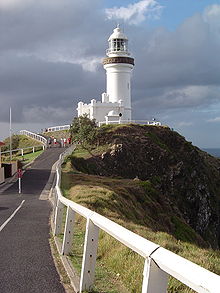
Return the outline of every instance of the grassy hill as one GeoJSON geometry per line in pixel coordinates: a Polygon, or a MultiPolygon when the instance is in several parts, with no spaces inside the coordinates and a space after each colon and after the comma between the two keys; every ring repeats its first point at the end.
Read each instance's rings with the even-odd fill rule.
{"type": "MultiPolygon", "coordinates": [[[[12,138],[12,149],[16,149],[30,147],[32,146],[41,145],[41,142],[40,142],[29,137],[24,135],[13,135],[12,138]]],[[[2,147],[2,151],[6,151],[9,150],[10,146],[10,138],[8,137],[3,141],[5,144],[6,145],[2,147]]]]}
{"type": "MultiPolygon", "coordinates": [[[[35,153],[33,153],[32,148],[28,149],[25,149],[30,147],[43,145],[42,144],[42,143],[38,141],[24,135],[13,135],[12,138],[12,150],[19,149],[24,149],[24,154],[23,158],[20,151],[16,152],[12,152],[12,159],[18,161],[20,161],[20,167],[28,163],[34,159],[38,156],[43,152],[42,147],[36,147],[35,149],[35,153]]],[[[5,146],[2,147],[2,152],[7,151],[9,151],[10,147],[10,140],[11,139],[7,138],[4,140],[5,146]]],[[[2,161],[6,162],[10,160],[10,155],[11,154],[7,153],[6,154],[2,154],[2,161]]]]}
{"type": "Polygon", "coordinates": [[[62,130],[58,131],[50,132],[45,132],[42,134],[49,137],[53,137],[59,140],[62,138],[67,138],[65,139],[69,138],[70,134],[69,135],[69,130],[62,130]]]}
{"type": "MultiPolygon", "coordinates": [[[[219,160],[212,157],[193,146],[177,133],[172,131],[168,128],[136,125],[129,126],[113,126],[101,128],[98,144],[91,153],[79,148],[69,158],[63,166],[62,181],[62,188],[65,196],[105,216],[138,234],[220,275],[219,234],[219,170],[219,160]],[[205,229],[201,230],[201,222],[205,229]]],[[[105,233],[101,233],[99,242],[98,261],[99,266],[105,273],[100,277],[98,268],[96,292],[141,292],[143,261],[137,254],[132,252],[105,233]],[[99,289],[103,284],[103,278],[106,279],[104,288],[99,289]]],[[[83,221],[79,217],[75,234],[76,241],[73,248],[72,257],[74,265],[79,267],[82,253],[83,221]]],[[[169,282],[169,292],[194,292],[171,278],[169,282]]]]}

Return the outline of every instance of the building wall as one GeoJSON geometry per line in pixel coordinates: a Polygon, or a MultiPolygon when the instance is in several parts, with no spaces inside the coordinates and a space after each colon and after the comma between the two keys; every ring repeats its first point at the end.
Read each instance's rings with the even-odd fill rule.
{"type": "Polygon", "coordinates": [[[119,113],[124,113],[124,108],[121,103],[117,103],[105,102],[97,101],[93,99],[90,104],[85,104],[81,102],[79,104],[77,109],[78,111],[78,117],[84,114],[87,114],[90,119],[96,119],[97,122],[101,122],[105,121],[105,117],[111,110],[115,110],[119,113]]]}
{"type": "Polygon", "coordinates": [[[15,161],[11,163],[11,171],[12,177],[17,171],[18,167],[18,163],[19,162],[15,161]]]}
{"type": "Polygon", "coordinates": [[[95,118],[97,122],[101,122],[105,121],[105,116],[112,110],[117,110],[115,111],[119,112],[119,104],[117,103],[97,103],[93,108],[94,113],[94,117],[92,118],[95,118]]]}
{"type": "Polygon", "coordinates": [[[4,168],[2,167],[0,167],[0,183],[3,183],[5,181],[4,172],[4,168]]]}
{"type": "Polygon", "coordinates": [[[125,120],[131,120],[131,73],[133,66],[134,65],[126,64],[107,64],[103,66],[106,70],[107,80],[107,94],[109,97],[109,101],[115,103],[113,102],[118,102],[122,99],[124,106],[125,110],[124,117],[125,120]]]}

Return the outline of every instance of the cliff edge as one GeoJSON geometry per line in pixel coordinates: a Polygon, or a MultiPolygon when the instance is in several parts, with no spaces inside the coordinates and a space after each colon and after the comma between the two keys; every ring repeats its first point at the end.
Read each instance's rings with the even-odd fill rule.
{"type": "Polygon", "coordinates": [[[72,157],[72,164],[79,170],[91,174],[121,178],[133,179],[139,181],[145,188],[147,192],[154,193],[157,198],[158,203],[163,207],[165,213],[168,211],[176,215],[177,219],[181,219],[192,228],[207,242],[214,248],[219,248],[220,242],[220,159],[215,158],[186,141],[184,137],[167,127],[158,126],[136,125],[115,125],[100,127],[98,137],[98,147],[94,148],[91,155],[86,158],[72,157]]]}

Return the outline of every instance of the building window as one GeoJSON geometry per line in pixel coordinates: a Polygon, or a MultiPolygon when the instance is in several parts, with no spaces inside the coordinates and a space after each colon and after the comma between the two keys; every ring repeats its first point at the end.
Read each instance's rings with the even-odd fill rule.
{"type": "Polygon", "coordinates": [[[127,50],[127,40],[121,39],[114,39],[109,42],[109,47],[110,51],[115,52],[120,52],[118,51],[126,52],[127,50]]]}

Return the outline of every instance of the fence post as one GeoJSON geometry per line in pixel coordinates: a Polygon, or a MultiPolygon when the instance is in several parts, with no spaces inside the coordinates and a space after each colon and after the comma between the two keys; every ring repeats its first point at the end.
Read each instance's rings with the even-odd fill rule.
{"type": "Polygon", "coordinates": [[[22,158],[24,155],[24,151],[25,150],[21,149],[21,154],[22,158]]]}
{"type": "MultiPolygon", "coordinates": [[[[53,212],[53,218],[52,216],[53,222],[55,226],[55,222],[56,214],[56,209],[58,202],[58,197],[56,188],[53,188],[52,191],[52,196],[54,200],[53,207],[54,205],[53,212]]],[[[55,229],[55,227],[54,225],[54,229],[55,229]]]]}
{"type": "Polygon", "coordinates": [[[93,224],[93,222],[88,218],[87,220],[86,231],[84,247],[84,252],[83,257],[81,274],[80,283],[80,292],[84,291],[85,290],[90,290],[92,287],[94,282],[95,272],[95,268],[97,253],[98,242],[99,232],[99,228],[93,224]]]}
{"type": "Polygon", "coordinates": [[[75,211],[73,211],[68,205],[68,208],[66,218],[64,233],[64,235],[62,247],[61,254],[66,255],[68,255],[71,249],[72,242],[73,238],[74,227],[75,211]]]}
{"type": "Polygon", "coordinates": [[[55,221],[54,236],[56,236],[60,234],[62,230],[62,224],[63,216],[64,206],[59,200],[58,198],[57,202],[55,214],[55,221]]]}
{"type": "Polygon", "coordinates": [[[149,258],[148,257],[145,261],[143,276],[142,293],[166,293],[168,282],[168,274],[161,270],[154,261],[153,259],[149,258]]]}
{"type": "Polygon", "coordinates": [[[35,152],[35,148],[33,146],[33,154],[35,152]]]}

